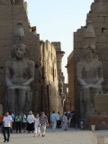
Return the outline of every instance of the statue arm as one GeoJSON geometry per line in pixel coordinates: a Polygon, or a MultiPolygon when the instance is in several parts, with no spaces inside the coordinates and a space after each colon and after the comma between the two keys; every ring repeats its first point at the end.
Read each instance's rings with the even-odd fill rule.
{"type": "Polygon", "coordinates": [[[6,78],[6,85],[8,86],[12,86],[13,85],[11,79],[11,75],[10,66],[10,62],[8,62],[7,61],[5,70],[6,78]]]}
{"type": "Polygon", "coordinates": [[[81,62],[80,61],[77,65],[77,79],[81,86],[86,86],[88,84],[84,81],[83,76],[83,63],[81,62]]]}
{"type": "Polygon", "coordinates": [[[27,86],[31,84],[34,80],[34,76],[35,68],[35,63],[33,61],[29,61],[30,74],[30,78],[25,82],[21,85],[26,86],[27,86]]]}

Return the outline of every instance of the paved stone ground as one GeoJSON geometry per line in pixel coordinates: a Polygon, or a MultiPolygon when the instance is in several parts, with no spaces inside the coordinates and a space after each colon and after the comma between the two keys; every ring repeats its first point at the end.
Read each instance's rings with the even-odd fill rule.
{"type": "Polygon", "coordinates": [[[108,144],[108,130],[99,130],[101,131],[96,131],[95,133],[96,137],[103,136],[104,138],[104,144],[108,144]]]}
{"type": "MultiPolygon", "coordinates": [[[[28,134],[28,133],[15,134],[11,134],[11,136],[9,144],[97,144],[97,136],[101,136],[101,135],[105,136],[105,144],[108,144],[108,131],[96,131],[94,132],[85,130],[71,129],[67,130],[69,131],[64,131],[61,129],[55,131],[57,132],[52,132],[52,131],[49,127],[47,130],[47,133],[45,137],[33,137],[33,134],[32,133],[28,134]]],[[[4,143],[3,140],[3,135],[0,135],[0,143],[4,143]]]]}

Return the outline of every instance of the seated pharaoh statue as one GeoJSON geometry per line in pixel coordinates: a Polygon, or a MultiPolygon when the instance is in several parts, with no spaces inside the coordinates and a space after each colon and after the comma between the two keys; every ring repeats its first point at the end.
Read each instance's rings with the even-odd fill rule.
{"type": "Polygon", "coordinates": [[[77,79],[79,83],[81,88],[80,91],[81,89],[80,96],[80,111],[82,116],[85,116],[90,115],[92,109],[95,108],[94,103],[94,97],[100,93],[102,93],[102,89],[103,75],[103,70],[101,61],[99,61],[97,55],[96,55],[94,50],[90,47],[89,47],[87,48],[85,49],[87,50],[83,50],[83,59],[77,63],[77,79]]]}
{"type": "Polygon", "coordinates": [[[96,52],[96,35],[91,21],[87,21],[87,25],[83,30],[83,34],[82,51],[82,60],[79,61],[76,66],[77,75],[77,79],[80,85],[80,115],[82,118],[95,114],[96,110],[95,109],[95,104],[94,102],[95,96],[101,93],[102,93],[102,89],[103,75],[103,69],[101,61],[99,60],[97,55],[96,52]]]}
{"type": "Polygon", "coordinates": [[[15,44],[14,44],[11,52],[11,56],[12,58],[6,62],[6,76],[7,94],[7,101],[8,111],[12,112],[13,113],[21,113],[25,111],[25,109],[29,109],[28,107],[30,106],[32,102],[31,101],[31,96],[32,94],[30,89],[30,85],[34,80],[34,73],[35,65],[33,61],[28,58],[27,57],[28,49],[26,45],[20,42],[15,44]]]}

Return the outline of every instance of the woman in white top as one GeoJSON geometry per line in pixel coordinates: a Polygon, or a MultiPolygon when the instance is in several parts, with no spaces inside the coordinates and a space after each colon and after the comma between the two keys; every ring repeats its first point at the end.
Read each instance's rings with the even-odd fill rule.
{"type": "Polygon", "coordinates": [[[34,131],[34,118],[35,118],[32,112],[33,111],[30,111],[28,116],[27,117],[27,130],[29,133],[34,131]]]}
{"type": "Polygon", "coordinates": [[[41,132],[40,131],[40,121],[39,114],[36,114],[36,116],[34,120],[34,135],[35,137],[37,133],[40,137],[41,132]]]}

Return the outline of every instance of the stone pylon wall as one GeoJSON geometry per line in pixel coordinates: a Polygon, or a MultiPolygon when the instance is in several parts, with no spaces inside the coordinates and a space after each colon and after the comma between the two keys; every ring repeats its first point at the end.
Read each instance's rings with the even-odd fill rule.
{"type": "MultiPolygon", "coordinates": [[[[103,66],[103,75],[104,79],[103,88],[103,92],[107,93],[108,91],[108,1],[106,0],[100,0],[102,1],[95,0],[94,3],[92,3],[90,12],[87,15],[87,21],[92,21],[92,24],[94,28],[96,35],[96,50],[98,57],[99,55],[99,60],[102,62],[103,66]]],[[[82,54],[83,38],[83,28],[85,27],[81,27],[81,28],[77,30],[78,31],[74,33],[74,71],[75,69],[74,73],[76,73],[76,63],[82,58],[82,54]]],[[[74,83],[75,87],[74,89],[75,93],[75,97],[76,111],[79,111],[79,103],[80,91],[76,76],[75,74],[74,79],[75,77],[74,83]]]]}

